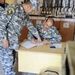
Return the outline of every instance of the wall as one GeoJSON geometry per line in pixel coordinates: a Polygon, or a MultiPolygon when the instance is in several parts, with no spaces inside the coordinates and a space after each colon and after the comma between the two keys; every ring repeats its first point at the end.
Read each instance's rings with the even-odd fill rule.
{"type": "Polygon", "coordinates": [[[6,3],[11,4],[15,3],[17,0],[6,0],[6,3]]]}

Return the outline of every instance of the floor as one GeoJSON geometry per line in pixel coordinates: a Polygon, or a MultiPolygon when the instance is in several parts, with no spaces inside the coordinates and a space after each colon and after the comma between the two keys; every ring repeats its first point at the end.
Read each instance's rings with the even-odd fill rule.
{"type": "MultiPolygon", "coordinates": [[[[16,67],[14,67],[16,72],[16,75],[25,75],[27,74],[18,72],[18,69],[17,60],[14,66],[16,67]]],[[[0,63],[0,75],[4,75],[3,68],[2,70],[1,61],[0,63]]]]}
{"type": "MultiPolygon", "coordinates": [[[[14,66],[14,70],[16,71],[16,75],[36,75],[38,74],[28,73],[18,72],[18,65],[17,60],[14,66]]],[[[4,75],[4,73],[2,69],[1,62],[0,64],[0,75],[4,75]]]]}

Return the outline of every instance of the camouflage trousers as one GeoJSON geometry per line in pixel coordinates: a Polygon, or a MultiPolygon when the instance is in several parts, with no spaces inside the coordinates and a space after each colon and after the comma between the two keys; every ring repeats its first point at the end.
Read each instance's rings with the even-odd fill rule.
{"type": "Polygon", "coordinates": [[[13,50],[12,50],[8,48],[6,49],[0,50],[0,61],[2,65],[2,67],[4,71],[5,75],[15,75],[14,69],[13,66],[14,57],[13,56],[13,50]]]}

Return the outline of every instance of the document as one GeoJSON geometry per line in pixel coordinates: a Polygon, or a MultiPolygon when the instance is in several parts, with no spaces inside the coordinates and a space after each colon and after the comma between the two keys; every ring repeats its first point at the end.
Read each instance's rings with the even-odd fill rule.
{"type": "Polygon", "coordinates": [[[52,48],[62,48],[62,44],[58,44],[60,43],[56,44],[53,44],[49,47],[52,48]]]}
{"type": "Polygon", "coordinates": [[[40,46],[44,44],[42,43],[38,43],[34,44],[30,42],[32,41],[26,41],[20,44],[20,45],[28,49],[33,48],[31,47],[40,46]]]}

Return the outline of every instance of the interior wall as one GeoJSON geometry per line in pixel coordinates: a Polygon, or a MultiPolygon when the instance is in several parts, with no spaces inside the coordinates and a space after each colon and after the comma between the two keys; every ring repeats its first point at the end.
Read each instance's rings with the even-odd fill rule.
{"type": "MultiPolygon", "coordinates": [[[[18,2],[22,1],[24,0],[15,0],[18,2]]],[[[41,4],[43,1],[43,0],[39,0],[41,4]]]]}
{"type": "Polygon", "coordinates": [[[5,3],[12,4],[14,3],[18,0],[4,0],[7,2],[5,3]]]}

